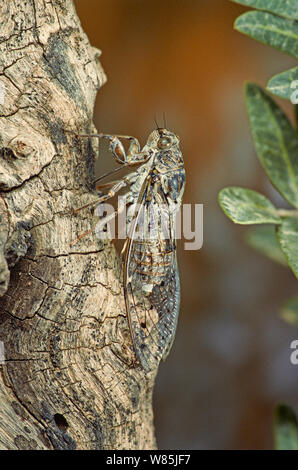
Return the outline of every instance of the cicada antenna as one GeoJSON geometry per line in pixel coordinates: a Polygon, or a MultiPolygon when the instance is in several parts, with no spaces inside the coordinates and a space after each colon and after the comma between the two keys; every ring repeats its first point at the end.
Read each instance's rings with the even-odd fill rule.
{"type": "Polygon", "coordinates": [[[156,115],[154,117],[154,121],[156,125],[156,129],[159,133],[161,137],[162,133],[161,135],[161,129],[158,124],[157,122],[156,115]]]}
{"type": "Polygon", "coordinates": [[[163,113],[164,127],[166,130],[167,128],[166,118],[166,114],[164,111],[163,113]]]}

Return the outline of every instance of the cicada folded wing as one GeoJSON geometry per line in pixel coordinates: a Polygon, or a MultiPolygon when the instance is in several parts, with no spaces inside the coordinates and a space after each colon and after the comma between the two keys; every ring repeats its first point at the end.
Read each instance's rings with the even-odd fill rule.
{"type": "Polygon", "coordinates": [[[174,230],[174,217],[167,208],[167,204],[161,204],[160,194],[151,194],[149,198],[145,189],[144,197],[135,215],[134,224],[128,244],[125,262],[124,283],[126,307],[133,344],[137,358],[144,370],[149,371],[156,367],[161,359],[165,359],[168,354],[174,339],[178,319],[180,299],[180,289],[176,253],[176,248],[174,230]]]}

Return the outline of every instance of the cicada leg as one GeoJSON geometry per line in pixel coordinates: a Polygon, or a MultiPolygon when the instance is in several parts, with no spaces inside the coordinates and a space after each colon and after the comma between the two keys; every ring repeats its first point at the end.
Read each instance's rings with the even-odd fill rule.
{"type": "Polygon", "coordinates": [[[78,134],[79,137],[94,137],[100,139],[107,139],[111,145],[109,147],[112,154],[117,163],[122,164],[132,164],[142,162],[139,160],[144,160],[145,152],[144,155],[141,151],[139,141],[135,137],[123,135],[113,135],[102,133],[97,134],[78,134]],[[129,140],[130,144],[127,153],[120,139],[129,140]]]}
{"type": "MultiPolygon", "coordinates": [[[[108,140],[110,144],[110,149],[116,162],[124,166],[131,166],[144,163],[148,160],[148,153],[140,151],[140,145],[138,140],[132,136],[118,135],[113,135],[102,133],[97,134],[75,134],[79,137],[96,138],[100,139],[103,138],[108,140]],[[129,149],[128,147],[127,153],[120,139],[130,140],[129,149]]],[[[111,187],[109,191],[104,195],[92,202],[73,210],[73,214],[77,214],[81,210],[104,202],[111,198],[126,186],[134,183],[138,176],[138,172],[133,172],[120,180],[111,182],[104,185],[97,186],[96,189],[106,188],[111,187]]],[[[98,181],[109,175],[118,171],[121,167],[115,169],[96,179],[94,182],[98,181]]],[[[88,231],[78,237],[72,244],[74,244],[90,232],[88,231]]],[[[117,210],[114,215],[117,216],[117,210]]]]}
{"type": "MultiPolygon", "coordinates": [[[[135,181],[138,176],[138,172],[132,172],[124,177],[123,179],[116,181],[112,182],[111,184],[112,186],[108,193],[102,196],[94,201],[83,206],[79,208],[73,210],[74,215],[75,214],[77,213],[81,210],[101,203],[111,198],[116,194],[123,188],[131,184],[135,181]]],[[[109,183],[106,184],[109,186],[109,183]]]]}

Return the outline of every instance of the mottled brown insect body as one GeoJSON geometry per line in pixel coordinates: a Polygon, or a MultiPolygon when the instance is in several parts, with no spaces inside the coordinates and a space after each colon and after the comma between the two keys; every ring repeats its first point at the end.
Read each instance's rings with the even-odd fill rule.
{"type": "MultiPolygon", "coordinates": [[[[133,213],[127,216],[128,236],[123,250],[124,258],[124,267],[123,280],[126,309],[129,326],[137,361],[147,372],[156,368],[160,360],[167,357],[174,339],[179,314],[180,296],[180,286],[176,252],[175,233],[176,215],[181,205],[185,182],[185,173],[183,159],[179,146],[179,137],[166,129],[157,128],[149,136],[146,144],[141,151],[138,140],[128,136],[113,136],[105,134],[99,134],[94,136],[109,139],[110,148],[117,162],[129,166],[139,164],[139,168],[121,180],[114,182],[110,191],[97,202],[104,202],[125,186],[130,186],[124,197],[124,205],[135,206],[133,213]],[[129,139],[130,143],[127,155],[119,138],[129,139]]],[[[103,219],[102,226],[108,221],[103,219]]]]}

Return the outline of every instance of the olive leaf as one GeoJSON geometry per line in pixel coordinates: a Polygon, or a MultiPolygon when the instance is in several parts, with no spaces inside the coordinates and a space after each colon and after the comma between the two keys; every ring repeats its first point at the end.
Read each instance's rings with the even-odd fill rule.
{"type": "Polygon", "coordinates": [[[256,9],[268,11],[290,19],[294,19],[298,20],[298,5],[297,0],[286,0],[288,1],[282,0],[231,0],[237,3],[247,6],[256,8],[256,9]]]}
{"type": "Polygon", "coordinates": [[[272,93],[282,98],[293,101],[291,103],[298,103],[298,66],[291,69],[276,75],[272,77],[269,81],[267,85],[267,89],[272,93]]]}
{"type": "Polygon", "coordinates": [[[272,13],[261,11],[250,11],[243,14],[237,18],[234,25],[235,29],[263,43],[271,46],[296,58],[298,58],[298,22],[292,19],[283,18],[272,13]]]}
{"type": "Polygon", "coordinates": [[[240,224],[259,224],[263,223],[280,224],[281,220],[273,204],[263,195],[255,191],[248,189],[237,187],[229,187],[221,190],[219,194],[219,202],[220,206],[226,215],[234,222],[240,224]]]}
{"type": "Polygon", "coordinates": [[[298,426],[297,419],[295,414],[291,408],[283,404],[280,404],[275,408],[274,425],[275,450],[298,450],[298,426]]]}
{"type": "Polygon", "coordinates": [[[246,84],[246,100],[252,134],[259,159],[272,183],[288,202],[297,208],[298,206],[298,137],[297,132],[281,109],[268,94],[263,91],[261,87],[253,83],[246,84]]]}
{"type": "Polygon", "coordinates": [[[297,278],[298,276],[298,217],[287,217],[282,220],[282,224],[278,227],[277,232],[277,236],[281,247],[285,255],[289,265],[297,278]]]}

